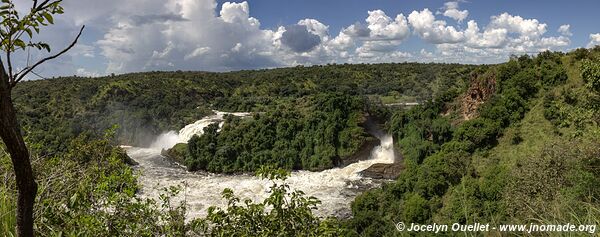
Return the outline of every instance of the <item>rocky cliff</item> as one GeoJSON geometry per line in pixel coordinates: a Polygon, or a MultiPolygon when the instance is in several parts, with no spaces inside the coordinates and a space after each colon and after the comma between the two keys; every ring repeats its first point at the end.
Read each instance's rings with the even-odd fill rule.
{"type": "Polygon", "coordinates": [[[477,111],[479,107],[489,99],[495,93],[496,89],[496,78],[494,74],[489,73],[487,74],[473,76],[470,86],[466,93],[462,96],[461,103],[463,119],[465,120],[469,120],[475,117],[477,117],[478,113],[477,111]]]}

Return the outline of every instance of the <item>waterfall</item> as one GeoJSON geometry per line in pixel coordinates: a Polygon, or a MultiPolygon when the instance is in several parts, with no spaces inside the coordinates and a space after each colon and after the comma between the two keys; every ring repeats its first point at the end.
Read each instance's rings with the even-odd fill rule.
{"type": "MultiPolygon", "coordinates": [[[[228,113],[216,112],[216,114],[202,119],[192,124],[186,126],[177,133],[172,131],[159,136],[150,148],[140,148],[130,147],[126,149],[129,156],[139,163],[138,168],[143,172],[139,180],[142,186],[142,191],[141,195],[145,197],[158,198],[160,190],[164,187],[180,185],[185,188],[177,198],[181,200],[185,199],[188,205],[188,218],[201,217],[206,215],[208,207],[213,206],[224,207],[226,204],[221,197],[221,192],[226,188],[231,188],[241,199],[248,199],[258,202],[269,196],[270,181],[261,179],[250,175],[224,175],[199,172],[188,172],[178,166],[174,165],[159,154],[162,149],[180,142],[186,142],[195,134],[202,134],[203,128],[215,122],[222,125],[223,116],[228,113]]],[[[359,172],[376,163],[394,163],[394,157],[393,138],[389,135],[377,134],[382,143],[371,151],[369,159],[357,162],[342,168],[334,168],[318,172],[304,171],[294,171],[286,181],[292,189],[302,190],[309,196],[314,196],[323,202],[318,207],[316,214],[320,216],[348,216],[350,212],[350,203],[359,193],[378,185],[382,182],[361,176],[359,172]]],[[[233,116],[248,116],[248,113],[237,113],[233,116]]]]}
{"type": "Polygon", "coordinates": [[[179,141],[179,135],[174,131],[169,131],[158,136],[153,142],[150,146],[151,148],[162,149],[167,149],[171,148],[176,145],[179,141]]]}
{"type": "Polygon", "coordinates": [[[241,117],[245,117],[250,115],[250,113],[232,113],[216,111],[212,111],[216,114],[205,117],[199,120],[192,124],[187,125],[178,132],[173,131],[169,131],[162,134],[157,137],[150,146],[150,148],[159,149],[168,149],[174,146],[179,143],[186,143],[190,140],[193,135],[203,135],[203,129],[211,124],[218,123],[219,127],[222,127],[225,115],[231,115],[241,117]]]}

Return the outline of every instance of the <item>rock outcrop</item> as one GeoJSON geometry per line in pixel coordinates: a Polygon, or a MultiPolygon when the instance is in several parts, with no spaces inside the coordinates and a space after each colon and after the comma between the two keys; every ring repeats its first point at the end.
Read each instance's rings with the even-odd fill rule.
{"type": "Polygon", "coordinates": [[[364,142],[363,143],[360,147],[357,152],[347,157],[342,157],[339,162],[338,167],[344,167],[356,162],[369,159],[370,157],[371,151],[376,147],[380,145],[380,140],[376,139],[372,138],[374,139],[369,139],[364,142]]]}
{"type": "Polygon", "coordinates": [[[463,120],[469,120],[478,116],[478,112],[477,111],[479,107],[489,99],[495,93],[496,89],[496,79],[494,74],[483,74],[485,75],[475,76],[471,81],[471,85],[462,98],[461,104],[462,110],[463,120]]]}
{"type": "Polygon", "coordinates": [[[162,149],[160,154],[166,157],[179,164],[185,164],[185,160],[187,155],[187,144],[183,143],[178,143],[180,144],[176,144],[173,148],[167,149],[162,149]]]}
{"type": "Polygon", "coordinates": [[[397,178],[400,174],[400,173],[404,168],[404,166],[400,163],[385,164],[383,163],[376,163],[378,164],[374,164],[370,167],[360,172],[361,176],[377,179],[388,179],[393,180],[397,178]]]}

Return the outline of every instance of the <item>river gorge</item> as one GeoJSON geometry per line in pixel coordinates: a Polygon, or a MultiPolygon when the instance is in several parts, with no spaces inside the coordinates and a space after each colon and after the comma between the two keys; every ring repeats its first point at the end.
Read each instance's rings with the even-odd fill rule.
{"type": "MultiPolygon", "coordinates": [[[[178,132],[173,131],[161,134],[149,148],[131,147],[126,147],[127,154],[139,164],[135,168],[140,171],[139,181],[142,187],[140,196],[158,199],[162,189],[171,186],[180,186],[182,190],[174,200],[187,202],[188,218],[203,217],[210,206],[225,207],[226,203],[221,197],[221,192],[226,188],[230,188],[242,199],[249,199],[255,202],[260,202],[269,195],[270,181],[246,174],[232,175],[213,174],[205,172],[189,172],[183,167],[162,155],[160,151],[171,147],[178,143],[185,143],[195,134],[201,134],[204,127],[214,123],[223,123],[223,116],[230,113],[216,111],[215,115],[208,116],[192,124],[186,126],[178,132]]],[[[322,201],[315,213],[323,217],[329,216],[350,217],[350,203],[357,195],[366,190],[378,186],[385,181],[362,176],[360,172],[376,164],[393,164],[396,158],[394,153],[393,140],[391,136],[380,132],[371,133],[380,140],[380,144],[373,148],[368,158],[343,167],[330,169],[318,172],[304,171],[293,171],[290,177],[285,181],[293,189],[301,190],[309,196],[313,196],[322,201]]],[[[232,113],[232,115],[241,117],[248,116],[248,113],[232,113]]]]}

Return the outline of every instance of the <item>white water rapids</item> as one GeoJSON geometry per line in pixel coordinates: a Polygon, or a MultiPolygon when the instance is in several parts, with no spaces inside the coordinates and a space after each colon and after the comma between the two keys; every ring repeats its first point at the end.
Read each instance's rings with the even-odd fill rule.
{"type": "MultiPolygon", "coordinates": [[[[159,136],[150,148],[142,148],[130,147],[126,148],[128,155],[139,163],[138,169],[142,172],[139,181],[142,186],[141,193],[142,197],[158,198],[162,188],[180,185],[183,189],[177,198],[180,200],[185,199],[187,203],[188,218],[202,217],[206,215],[208,207],[212,206],[225,207],[226,203],[221,197],[221,192],[226,188],[231,188],[237,196],[243,200],[248,199],[258,202],[269,196],[268,190],[272,182],[249,175],[221,175],[202,172],[188,172],[181,167],[168,160],[160,154],[163,148],[169,148],[178,143],[186,142],[195,134],[202,134],[203,128],[215,122],[222,125],[223,116],[228,113],[219,112],[215,115],[209,116],[185,127],[178,132],[169,132],[159,136]]],[[[374,148],[368,160],[357,162],[342,168],[335,168],[319,172],[301,171],[294,171],[285,182],[293,189],[303,190],[308,196],[314,196],[323,202],[315,213],[320,216],[349,216],[350,202],[361,192],[369,188],[379,185],[381,181],[363,177],[358,173],[376,163],[394,163],[393,139],[388,135],[379,138],[382,144],[374,148]]],[[[247,116],[247,113],[236,113],[235,116],[247,116]]]]}

